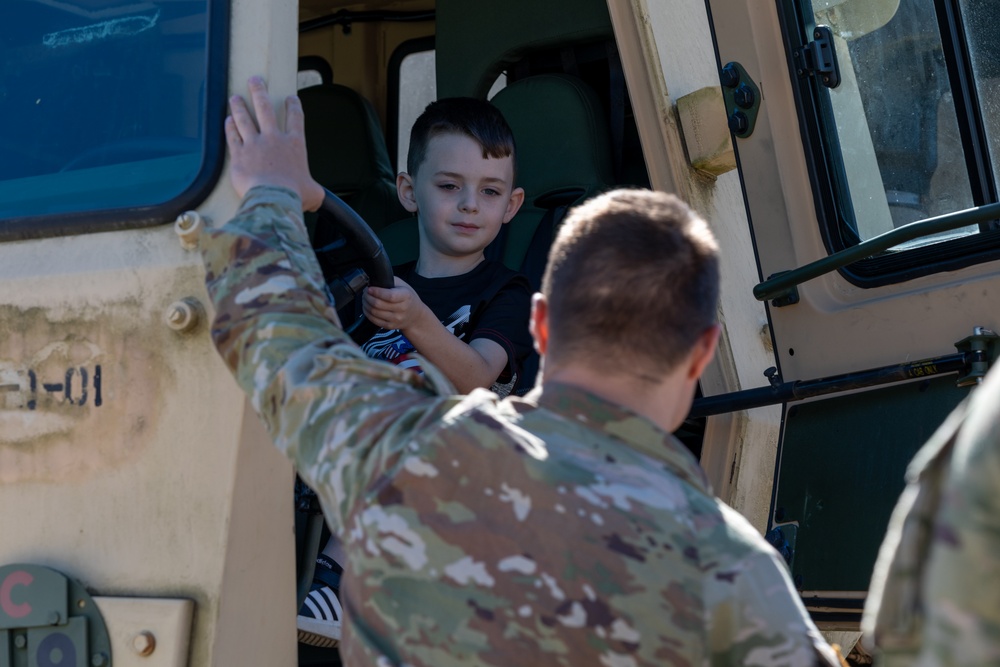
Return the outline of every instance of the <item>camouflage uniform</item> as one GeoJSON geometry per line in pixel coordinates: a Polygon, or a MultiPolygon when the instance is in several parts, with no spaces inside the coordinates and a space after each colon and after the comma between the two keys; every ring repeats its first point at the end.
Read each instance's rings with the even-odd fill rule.
{"type": "Polygon", "coordinates": [[[236,219],[203,241],[208,289],[218,312],[212,333],[217,347],[268,426],[277,446],[293,460],[301,476],[318,491],[327,521],[343,541],[347,553],[343,657],[346,664],[446,666],[451,665],[796,665],[835,664],[832,652],[807,617],[776,554],[741,516],[712,497],[698,462],[672,436],[625,409],[573,387],[549,384],[521,399],[502,400],[484,389],[464,398],[425,360],[425,377],[367,357],[333,323],[337,318],[322,295],[320,272],[305,236],[298,199],[285,189],[258,187],[249,192],[236,219]]]}
{"type": "Polygon", "coordinates": [[[880,665],[957,666],[1000,665],[1000,371],[994,370],[974,393],[954,411],[912,461],[907,471],[908,485],[897,504],[877,561],[863,624],[869,645],[878,648],[880,665]]]}

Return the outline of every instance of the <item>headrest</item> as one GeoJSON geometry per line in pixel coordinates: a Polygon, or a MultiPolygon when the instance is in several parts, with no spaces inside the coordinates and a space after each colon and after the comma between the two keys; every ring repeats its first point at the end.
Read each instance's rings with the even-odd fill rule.
{"type": "Polygon", "coordinates": [[[491,101],[500,109],[513,131],[517,146],[518,186],[524,188],[528,201],[556,190],[579,188],[590,194],[614,182],[609,132],[604,110],[594,91],[581,80],[568,75],[546,74],[520,80],[501,90],[491,101]]]}
{"type": "Polygon", "coordinates": [[[537,0],[507,0],[501,3],[466,0],[438,0],[435,4],[437,89],[439,97],[468,96],[483,98],[501,71],[527,53],[565,45],[607,40],[613,38],[613,29],[606,0],[561,0],[541,2],[537,0]]]}
{"type": "Polygon", "coordinates": [[[298,93],[305,113],[307,145],[311,147],[308,158],[311,172],[317,181],[341,196],[350,194],[366,187],[375,181],[394,182],[395,178],[376,112],[369,102],[352,89],[336,84],[322,84],[301,89],[298,93]]]}

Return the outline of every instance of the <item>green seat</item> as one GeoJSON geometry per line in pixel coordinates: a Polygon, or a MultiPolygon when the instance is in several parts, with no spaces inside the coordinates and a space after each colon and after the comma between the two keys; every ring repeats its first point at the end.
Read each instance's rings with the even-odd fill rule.
{"type": "Polygon", "coordinates": [[[436,37],[436,65],[438,94],[442,97],[460,96],[485,97],[499,74],[515,65],[524,55],[548,49],[613,40],[613,27],[605,0],[564,0],[540,2],[536,0],[508,0],[502,3],[477,2],[468,0],[437,0],[435,7],[437,32],[436,37]]]}
{"type": "Polygon", "coordinates": [[[298,94],[302,102],[306,121],[306,139],[311,173],[318,182],[339,196],[349,205],[375,230],[403,217],[407,214],[398,199],[395,186],[395,178],[377,115],[369,102],[352,89],[336,84],[322,84],[301,89],[298,94]]]}
{"type": "Polygon", "coordinates": [[[501,256],[507,266],[524,272],[537,290],[545,263],[528,255],[542,251],[545,256],[564,209],[611,187],[614,181],[611,145],[605,113],[595,92],[579,78],[560,74],[544,74],[520,80],[501,90],[492,101],[503,113],[514,133],[518,152],[518,185],[525,190],[525,203],[515,218],[508,224],[501,256]],[[558,218],[542,225],[547,214],[558,218]]]}

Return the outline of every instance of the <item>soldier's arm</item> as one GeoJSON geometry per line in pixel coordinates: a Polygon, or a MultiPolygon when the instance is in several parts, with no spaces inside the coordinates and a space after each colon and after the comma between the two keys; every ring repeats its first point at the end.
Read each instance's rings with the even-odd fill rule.
{"type": "Polygon", "coordinates": [[[1000,478],[1000,373],[992,369],[986,380],[972,395],[956,437],[953,453],[943,479],[940,507],[934,517],[920,599],[926,616],[919,664],[938,664],[959,667],[1000,664],[1000,497],[996,484],[1000,478]]]}
{"type": "Polygon", "coordinates": [[[758,548],[709,576],[706,603],[709,616],[711,664],[720,666],[760,664],[775,667],[837,667],[841,664],[835,652],[824,639],[809,617],[778,554],[760,539],[758,548]]]}
{"type": "MultiPolygon", "coordinates": [[[[272,119],[261,119],[260,144],[255,146],[246,126],[240,127],[246,141],[233,154],[234,170],[244,175],[248,189],[237,215],[223,227],[206,235],[201,244],[206,270],[206,286],[216,312],[211,334],[218,351],[266,423],[276,445],[292,459],[304,480],[317,490],[329,515],[344,515],[400,450],[439,402],[432,398],[439,388],[448,393],[451,386],[432,369],[422,379],[407,370],[367,359],[342,330],[322,290],[321,270],[309,245],[303,221],[300,191],[291,183],[278,182],[282,187],[262,185],[259,164],[281,168],[282,155],[296,155],[296,151],[282,151],[285,142],[301,142],[301,123],[289,123],[289,133],[278,130],[272,119]],[[269,160],[261,152],[278,143],[269,160]]],[[[259,118],[263,115],[259,95],[254,94],[259,118]]]]}

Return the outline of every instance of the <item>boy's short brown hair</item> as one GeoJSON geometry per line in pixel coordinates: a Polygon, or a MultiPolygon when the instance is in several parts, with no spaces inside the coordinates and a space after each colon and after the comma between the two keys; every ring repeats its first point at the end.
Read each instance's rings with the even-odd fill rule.
{"type": "Polygon", "coordinates": [[[549,355],[553,363],[571,356],[610,372],[623,372],[656,380],[672,370],[692,348],[699,336],[716,322],[719,291],[718,245],[706,222],[674,195],[645,190],[623,189],[600,195],[571,210],[552,245],[541,289],[548,303],[549,355]]]}
{"type": "Polygon", "coordinates": [[[499,109],[487,101],[468,97],[442,98],[428,105],[415,122],[411,130],[407,162],[407,172],[414,177],[425,158],[429,140],[434,136],[447,133],[462,134],[473,139],[481,146],[484,158],[496,158],[515,157],[515,143],[513,133],[499,109]]]}

